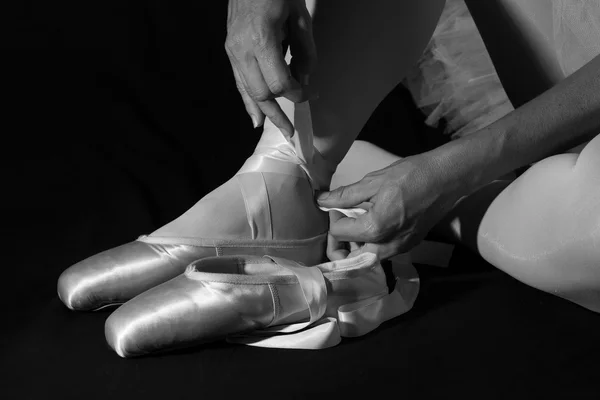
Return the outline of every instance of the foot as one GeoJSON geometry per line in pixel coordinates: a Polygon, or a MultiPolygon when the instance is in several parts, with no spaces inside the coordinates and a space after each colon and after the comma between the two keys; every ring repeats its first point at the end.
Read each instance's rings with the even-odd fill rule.
{"type": "Polygon", "coordinates": [[[328,215],[318,209],[314,200],[314,190],[330,182],[333,169],[323,167],[324,162],[306,164],[297,150],[300,146],[288,143],[280,132],[271,125],[267,125],[255,152],[234,177],[202,199],[180,217],[152,233],[135,241],[101,253],[76,264],[63,272],[58,283],[58,295],[65,304],[73,310],[92,310],[115,304],[121,304],[142,292],[182,273],[190,262],[210,256],[248,254],[280,256],[312,266],[324,260],[328,215]]]}

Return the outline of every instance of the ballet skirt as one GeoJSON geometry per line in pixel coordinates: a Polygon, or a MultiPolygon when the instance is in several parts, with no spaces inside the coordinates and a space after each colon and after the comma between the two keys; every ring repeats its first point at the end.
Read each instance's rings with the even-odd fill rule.
{"type": "Polygon", "coordinates": [[[552,0],[553,28],[553,36],[556,53],[563,72],[567,77],[600,54],[600,2],[593,0],[552,0]]]}
{"type": "MultiPolygon", "coordinates": [[[[257,282],[245,277],[241,285],[217,293],[217,289],[200,290],[219,280],[220,290],[245,275],[244,260],[235,263],[242,273],[225,274],[214,272],[212,266],[236,257],[240,260],[265,255],[295,273],[302,287],[318,287],[321,298],[336,298],[335,285],[316,276],[306,278],[303,271],[327,270],[332,263],[314,267],[324,256],[325,233],[318,236],[316,244],[302,242],[290,250],[289,241],[274,238],[270,208],[261,208],[260,204],[270,204],[262,173],[286,174],[308,180],[312,191],[325,188],[332,169],[314,147],[309,103],[294,105],[293,120],[295,135],[289,140],[275,130],[270,121],[265,121],[265,131],[254,153],[244,164],[236,175],[243,195],[247,222],[251,232],[251,239],[242,240],[238,237],[210,240],[194,238],[173,238],[145,236],[123,247],[106,251],[73,267],[59,279],[59,296],[69,308],[87,310],[109,305],[123,304],[107,319],[106,330],[107,340],[117,353],[124,356],[167,350],[200,339],[209,340],[225,336],[237,343],[256,346],[284,348],[324,348],[337,344],[342,336],[350,337],[363,335],[378,327],[380,323],[410,311],[418,294],[419,280],[410,254],[399,255],[394,262],[401,266],[393,276],[394,288],[388,286],[384,279],[376,292],[364,298],[358,296],[335,308],[335,312],[326,315],[321,312],[311,313],[308,322],[296,321],[290,326],[258,324],[259,329],[253,332],[253,324],[245,325],[247,317],[262,305],[281,300],[278,296],[260,295],[250,288],[257,282]],[[198,259],[211,273],[205,273],[194,283],[195,270],[182,270],[184,264],[195,265],[198,259]],[[231,316],[226,320],[205,317],[213,309],[231,316]],[[237,312],[233,304],[239,304],[244,311],[237,312]],[[203,337],[208,330],[211,334],[203,337]]],[[[347,216],[355,218],[365,212],[364,208],[337,209],[347,216]]],[[[326,300],[315,302],[306,297],[307,309],[329,307],[326,300]]],[[[430,264],[439,262],[447,264],[449,253],[439,252],[436,260],[426,260],[430,264]]],[[[416,252],[425,260],[434,253],[422,247],[416,252]]],[[[370,254],[372,267],[382,269],[375,255],[370,254]]],[[[288,205],[287,217],[299,212],[288,205]]],[[[259,274],[253,278],[268,280],[268,276],[259,274]]],[[[318,219],[328,217],[322,211],[318,219]]]]}
{"type": "Polygon", "coordinates": [[[409,72],[402,83],[410,92],[417,107],[424,113],[426,125],[437,128],[441,127],[444,134],[456,138],[472,133],[499,119],[513,110],[479,32],[463,0],[447,0],[438,24],[423,54],[416,64],[409,72]]]}
{"type": "MultiPolygon", "coordinates": [[[[505,92],[478,30],[464,0],[447,0],[438,24],[430,42],[419,61],[402,82],[409,90],[416,104],[426,116],[426,124],[433,127],[443,126],[443,132],[455,139],[477,131],[505,116],[514,109],[505,92]]],[[[593,0],[548,0],[548,6],[552,8],[552,37],[548,38],[552,44],[552,48],[564,77],[569,76],[600,53],[600,2],[593,0]]]]}

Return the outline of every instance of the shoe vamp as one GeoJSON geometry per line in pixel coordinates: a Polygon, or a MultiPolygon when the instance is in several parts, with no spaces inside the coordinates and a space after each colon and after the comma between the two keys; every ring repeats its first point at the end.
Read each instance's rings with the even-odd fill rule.
{"type": "Polygon", "coordinates": [[[140,349],[146,352],[151,349],[158,349],[211,341],[231,334],[266,327],[273,317],[273,304],[270,290],[267,285],[248,285],[219,282],[193,281],[181,276],[147,291],[126,303],[112,314],[107,322],[112,336],[119,337],[123,347],[140,349]]]}

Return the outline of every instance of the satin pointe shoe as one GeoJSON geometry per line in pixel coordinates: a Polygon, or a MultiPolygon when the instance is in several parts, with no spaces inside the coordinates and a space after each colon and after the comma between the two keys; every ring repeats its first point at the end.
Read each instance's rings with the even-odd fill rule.
{"type": "MultiPolygon", "coordinates": [[[[134,241],[100,253],[84,260],[65,270],[58,280],[58,296],[67,307],[74,310],[95,310],[111,305],[119,305],[139,294],[182,273],[191,262],[205,257],[244,254],[280,257],[311,265],[324,261],[328,221],[327,214],[319,209],[314,200],[314,190],[327,187],[335,169],[327,164],[313,146],[311,130],[304,132],[302,124],[297,124],[294,139],[290,142],[267,120],[263,134],[254,152],[233,178],[206,196],[180,217],[149,235],[140,237],[134,241]]],[[[309,113],[308,106],[297,111],[309,113]]]]}
{"type": "Polygon", "coordinates": [[[396,275],[394,289],[390,291],[386,282],[386,274],[374,254],[365,253],[355,257],[308,267],[290,260],[269,256],[260,257],[252,256],[209,257],[192,263],[183,274],[143,293],[124,304],[110,315],[105,324],[105,333],[108,344],[120,357],[130,357],[182,348],[226,338],[228,342],[265,347],[304,349],[320,349],[337,345],[343,337],[361,336],[377,328],[381,323],[406,312],[411,308],[419,290],[419,280],[416,271],[409,262],[394,270],[396,275]]]}

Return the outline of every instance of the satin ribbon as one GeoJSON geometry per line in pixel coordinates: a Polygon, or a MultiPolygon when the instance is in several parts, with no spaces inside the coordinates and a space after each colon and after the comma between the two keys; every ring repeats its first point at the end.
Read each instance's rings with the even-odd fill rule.
{"type": "Polygon", "coordinates": [[[295,134],[289,142],[282,133],[271,123],[266,123],[260,140],[253,154],[235,175],[253,172],[270,172],[281,173],[298,176],[298,168],[293,168],[294,165],[300,167],[304,173],[303,177],[307,177],[314,189],[322,189],[328,186],[329,180],[336,168],[328,164],[314,147],[314,138],[309,103],[297,103],[294,108],[294,124],[295,134]],[[280,161],[275,164],[271,161],[280,161]]]}
{"type": "MultiPolygon", "coordinates": [[[[444,267],[448,267],[453,252],[454,246],[450,244],[423,240],[419,244],[412,248],[410,252],[404,254],[410,254],[410,258],[411,262],[433,266],[444,267]]],[[[318,207],[323,211],[327,212],[332,211],[337,211],[350,218],[356,218],[361,215],[365,214],[367,210],[360,208],[349,208],[345,209],[339,208],[334,208],[318,207]]]]}
{"type": "MultiPolygon", "coordinates": [[[[309,349],[321,349],[331,347],[340,343],[342,337],[356,337],[364,335],[372,331],[384,322],[405,313],[412,308],[412,304],[418,293],[419,281],[417,277],[406,280],[396,277],[395,288],[391,293],[381,294],[353,303],[340,306],[337,311],[337,318],[327,317],[316,320],[314,310],[326,308],[326,286],[321,273],[320,278],[312,272],[297,274],[310,311],[310,321],[303,323],[277,326],[240,335],[231,336],[227,338],[228,342],[268,348],[309,349]],[[308,293],[321,292],[325,289],[325,295],[318,296],[306,295],[308,293]]],[[[284,260],[285,267],[295,273],[311,268],[303,266],[295,266],[288,260],[284,260]]],[[[282,260],[271,258],[278,263],[282,260]]],[[[395,269],[403,267],[396,264],[395,269]]]]}
{"type": "Polygon", "coordinates": [[[361,215],[365,214],[368,211],[362,208],[335,208],[319,207],[319,209],[325,212],[333,211],[337,211],[343,214],[347,217],[352,218],[356,218],[361,215]]]}
{"type": "Polygon", "coordinates": [[[327,289],[324,277],[321,271],[318,267],[308,267],[286,259],[270,256],[265,256],[265,258],[269,258],[279,265],[291,271],[297,278],[305,300],[308,306],[310,316],[309,321],[302,323],[290,324],[272,328],[267,330],[271,332],[286,333],[299,331],[311,325],[320,319],[325,313],[327,306],[327,289]]]}

